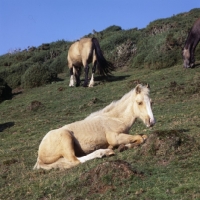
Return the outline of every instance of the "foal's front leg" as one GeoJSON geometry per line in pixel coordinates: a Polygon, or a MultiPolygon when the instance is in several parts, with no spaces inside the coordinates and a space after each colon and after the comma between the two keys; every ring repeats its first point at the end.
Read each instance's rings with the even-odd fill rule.
{"type": "Polygon", "coordinates": [[[123,144],[124,145],[128,147],[129,148],[133,146],[137,146],[141,144],[146,140],[147,136],[145,135],[131,135],[123,133],[113,133],[110,132],[106,134],[107,142],[108,140],[109,148],[111,148],[116,147],[123,144]]]}

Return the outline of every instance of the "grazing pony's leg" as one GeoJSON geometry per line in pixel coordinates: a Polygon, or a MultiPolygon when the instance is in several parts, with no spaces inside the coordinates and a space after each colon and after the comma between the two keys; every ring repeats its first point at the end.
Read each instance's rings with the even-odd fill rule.
{"type": "Polygon", "coordinates": [[[89,69],[89,65],[87,63],[84,65],[85,77],[85,78],[83,86],[86,87],[88,86],[88,77],[89,69]]]}
{"type": "Polygon", "coordinates": [[[73,70],[74,72],[73,67],[71,67],[70,70],[70,81],[69,86],[72,87],[74,86],[74,82],[75,82],[74,78],[74,74],[73,70]]]}
{"type": "Polygon", "coordinates": [[[71,67],[70,70],[70,82],[69,86],[72,87],[74,86],[75,80],[76,78],[76,87],[80,86],[80,81],[81,83],[80,79],[81,69],[80,67],[77,67],[73,65],[72,69],[71,67]]]}
{"type": "Polygon", "coordinates": [[[96,71],[96,69],[97,61],[95,61],[93,65],[92,71],[92,75],[89,85],[89,87],[93,87],[94,85],[94,75],[96,71]]]}
{"type": "Polygon", "coordinates": [[[76,82],[76,87],[80,86],[81,81],[80,80],[81,71],[81,67],[74,67],[74,71],[76,82]]]}
{"type": "Polygon", "coordinates": [[[117,134],[119,133],[110,132],[108,133],[106,133],[106,137],[109,145],[109,149],[110,148],[116,147],[123,144],[128,146],[129,144],[133,144],[131,145],[136,146],[140,144],[144,143],[145,139],[146,141],[147,136],[146,135],[140,136],[142,135],[131,135],[123,133],[117,134]]]}

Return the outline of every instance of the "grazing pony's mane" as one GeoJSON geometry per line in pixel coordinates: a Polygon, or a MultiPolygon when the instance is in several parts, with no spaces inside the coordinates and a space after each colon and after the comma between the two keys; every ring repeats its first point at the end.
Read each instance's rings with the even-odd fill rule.
{"type": "MultiPolygon", "coordinates": [[[[132,99],[135,97],[136,91],[135,91],[136,89],[135,88],[133,89],[129,92],[124,95],[121,99],[111,102],[109,105],[104,108],[100,110],[90,114],[89,116],[84,119],[87,119],[92,118],[96,116],[102,115],[109,112],[113,109],[117,107],[119,105],[121,105],[121,103],[126,101],[127,100],[132,96],[131,100],[132,99]]],[[[146,87],[142,87],[142,89],[140,93],[140,94],[144,95],[148,95],[149,97],[149,89],[146,87]]]]}

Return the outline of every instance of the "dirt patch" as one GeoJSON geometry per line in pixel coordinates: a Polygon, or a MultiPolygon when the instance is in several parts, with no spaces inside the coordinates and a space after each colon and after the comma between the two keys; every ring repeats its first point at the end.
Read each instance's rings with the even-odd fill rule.
{"type": "Polygon", "coordinates": [[[190,136],[185,133],[187,130],[169,130],[165,131],[156,131],[150,135],[149,136],[145,143],[138,149],[136,150],[142,155],[150,155],[154,156],[158,159],[160,164],[166,165],[172,160],[174,156],[179,155],[185,155],[189,156],[189,154],[191,154],[193,150],[197,150],[199,145],[195,140],[194,138],[190,136]]]}
{"type": "Polygon", "coordinates": [[[12,90],[12,94],[15,95],[20,94],[24,92],[24,89],[20,87],[18,87],[12,90]]]}
{"type": "Polygon", "coordinates": [[[17,162],[18,162],[18,160],[13,158],[12,159],[6,160],[3,161],[3,165],[7,165],[8,166],[17,162]]]}
{"type": "Polygon", "coordinates": [[[43,107],[43,104],[41,102],[37,101],[32,101],[28,107],[27,106],[27,110],[33,111],[37,110],[42,107],[43,107]]]}
{"type": "Polygon", "coordinates": [[[184,83],[179,84],[175,81],[170,82],[168,86],[166,87],[169,88],[170,93],[174,95],[178,95],[176,94],[182,95],[189,94],[187,95],[195,94],[199,94],[200,92],[200,77],[197,73],[197,75],[195,75],[192,81],[187,81],[189,82],[182,84],[184,83]]]}
{"type": "Polygon", "coordinates": [[[117,185],[123,185],[123,182],[128,179],[132,176],[134,175],[140,177],[144,177],[144,173],[133,170],[130,164],[124,161],[120,160],[115,160],[117,161],[111,161],[99,164],[98,166],[85,173],[80,176],[80,181],[83,185],[88,187],[89,189],[89,193],[103,193],[107,191],[108,190],[115,190],[117,185]]]}

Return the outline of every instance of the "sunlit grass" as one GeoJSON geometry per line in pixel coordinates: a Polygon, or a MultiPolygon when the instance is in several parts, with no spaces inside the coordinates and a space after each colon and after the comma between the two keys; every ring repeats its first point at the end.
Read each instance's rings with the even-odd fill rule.
{"type": "MultiPolygon", "coordinates": [[[[200,72],[200,68],[185,71],[181,66],[176,66],[172,68],[157,70],[137,69],[120,71],[115,73],[115,79],[111,82],[107,81],[101,82],[92,88],[68,88],[68,78],[64,81],[28,90],[26,90],[21,94],[16,95],[12,100],[5,101],[0,104],[0,114],[1,112],[0,125],[8,123],[8,126],[0,132],[0,199],[73,199],[77,198],[88,199],[181,199],[199,199],[199,189],[200,179],[198,175],[200,162],[199,155],[198,144],[200,136],[200,121],[199,90],[196,90],[196,85],[191,84],[192,79],[196,84],[200,84],[200,80],[197,77],[200,72]],[[175,153],[171,148],[170,153],[166,158],[161,155],[156,156],[152,154],[140,155],[136,149],[132,149],[119,153],[116,149],[116,155],[110,158],[96,159],[85,163],[71,169],[62,171],[56,170],[45,171],[41,170],[35,171],[32,169],[36,161],[38,147],[41,140],[48,131],[62,126],[71,122],[83,119],[91,113],[103,108],[114,100],[117,100],[136,85],[136,79],[143,83],[149,83],[151,88],[150,95],[153,101],[153,111],[157,121],[156,125],[152,129],[147,129],[142,122],[138,120],[134,125],[130,132],[131,134],[144,133],[150,135],[156,131],[165,133],[161,139],[167,139],[167,133],[176,132],[183,139],[194,137],[195,144],[192,139],[183,142],[183,146],[181,150],[175,153]],[[132,178],[123,181],[120,186],[118,181],[112,183],[115,189],[109,189],[104,193],[90,193],[89,187],[84,187],[79,178],[81,174],[89,171],[100,163],[114,160],[121,160],[129,162],[133,169],[144,174],[143,178],[138,177],[133,175],[132,178]],[[41,105],[31,110],[30,106],[33,101],[41,102],[41,105]],[[117,77],[123,77],[120,81],[117,77]]],[[[108,184],[113,173],[111,172],[101,179],[105,185],[108,184]]]]}

